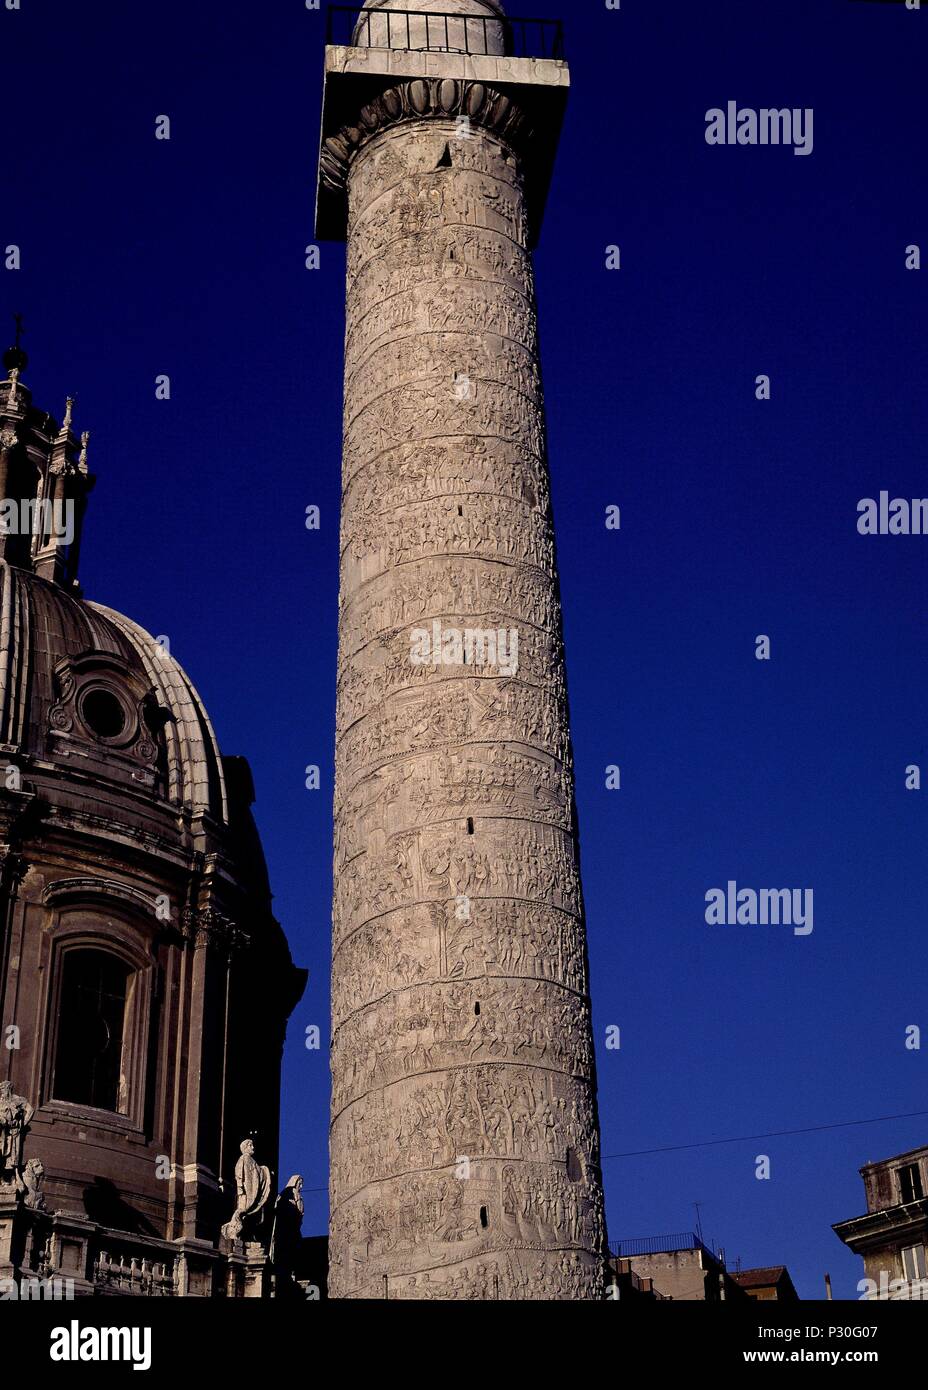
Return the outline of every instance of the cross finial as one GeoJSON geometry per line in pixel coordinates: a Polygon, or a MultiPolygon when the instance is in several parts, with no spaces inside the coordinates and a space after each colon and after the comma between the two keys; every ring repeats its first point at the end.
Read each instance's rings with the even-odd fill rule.
{"type": "Polygon", "coordinates": [[[14,313],[15,333],[15,345],[9,347],[3,354],[3,365],[6,370],[17,369],[21,372],[28,364],[28,357],[21,345],[21,339],[24,333],[23,319],[21,314],[14,313]]]}

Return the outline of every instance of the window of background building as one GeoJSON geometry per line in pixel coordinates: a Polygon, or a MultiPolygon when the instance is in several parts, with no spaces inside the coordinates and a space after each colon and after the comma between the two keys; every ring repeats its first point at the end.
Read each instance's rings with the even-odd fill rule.
{"type": "Polygon", "coordinates": [[[900,1199],[903,1205],[923,1198],[923,1190],[919,1167],[916,1163],[899,1168],[898,1172],[900,1199]]]}
{"type": "Polygon", "coordinates": [[[903,1249],[901,1253],[904,1276],[910,1280],[922,1280],[928,1277],[928,1263],[926,1263],[926,1250],[924,1246],[918,1245],[903,1249]]]}
{"type": "Polygon", "coordinates": [[[121,1065],[128,984],[130,969],[124,962],[109,953],[92,949],[67,951],[63,959],[58,1035],[53,1088],[53,1098],[112,1111],[119,1110],[121,1065]]]}

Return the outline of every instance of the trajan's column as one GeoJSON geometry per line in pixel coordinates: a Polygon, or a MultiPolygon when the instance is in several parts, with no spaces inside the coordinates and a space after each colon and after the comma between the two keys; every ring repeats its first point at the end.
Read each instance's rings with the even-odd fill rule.
{"type": "Polygon", "coordinates": [[[586,953],[532,261],[569,81],[563,61],[512,55],[512,36],[497,0],[370,0],[347,45],[327,47],[317,234],[347,240],[347,297],[336,782],[331,1151],[330,1296],[420,1299],[587,1299],[602,1296],[605,1235],[586,953]]]}

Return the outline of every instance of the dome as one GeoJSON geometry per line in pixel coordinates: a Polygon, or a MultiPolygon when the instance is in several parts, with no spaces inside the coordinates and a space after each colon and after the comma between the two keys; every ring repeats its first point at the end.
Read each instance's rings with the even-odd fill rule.
{"type": "Polygon", "coordinates": [[[206,710],[182,668],[158,641],[129,619],[100,604],[87,602],[29,571],[0,560],[0,748],[44,767],[54,763],[74,774],[152,791],[157,798],[192,817],[207,815],[222,826],[229,820],[223,765],[206,710]]]}
{"type": "Polygon", "coordinates": [[[179,663],[165,651],[165,647],[129,618],[96,603],[88,605],[125,637],[135,650],[155,692],[160,707],[172,716],[165,724],[167,744],[167,792],[169,800],[184,806],[196,814],[206,813],[223,824],[228,821],[228,808],[222,758],[208,714],[194,686],[179,663]]]}

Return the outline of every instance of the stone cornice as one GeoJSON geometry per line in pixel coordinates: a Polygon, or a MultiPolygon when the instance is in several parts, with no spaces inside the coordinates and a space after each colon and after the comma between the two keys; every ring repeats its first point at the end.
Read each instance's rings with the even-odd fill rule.
{"type": "Polygon", "coordinates": [[[874,1247],[879,1248],[889,1240],[922,1238],[928,1228],[928,1199],[922,1199],[915,1202],[875,1211],[835,1224],[832,1228],[843,1242],[857,1253],[874,1247]]]}
{"type": "Polygon", "coordinates": [[[47,884],[41,898],[45,906],[73,899],[104,898],[118,900],[151,917],[156,915],[156,898],[131,886],[113,879],[83,876],[56,880],[47,884]]]}

